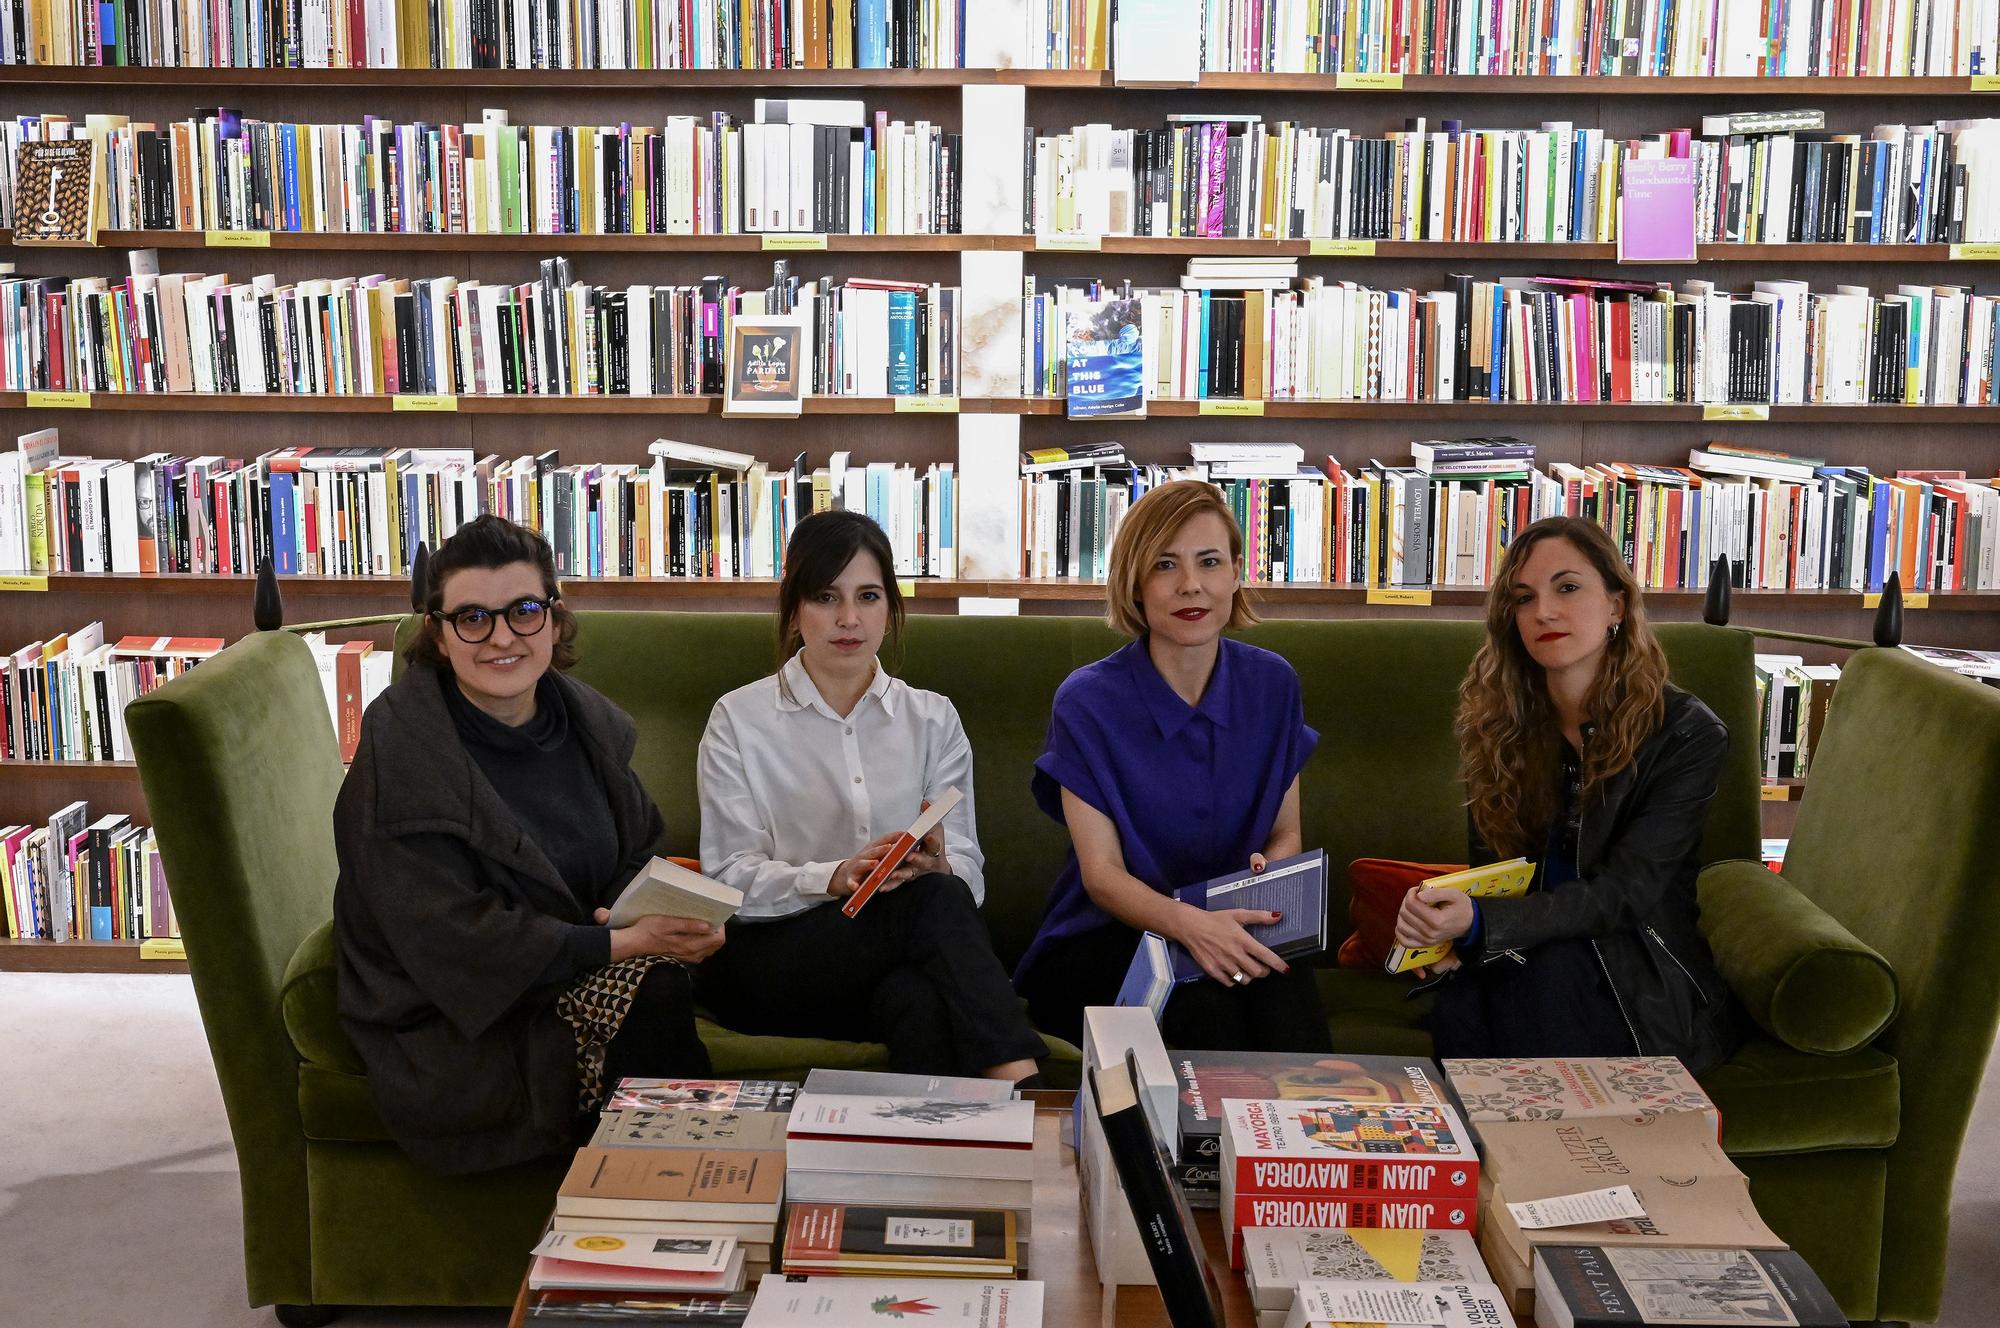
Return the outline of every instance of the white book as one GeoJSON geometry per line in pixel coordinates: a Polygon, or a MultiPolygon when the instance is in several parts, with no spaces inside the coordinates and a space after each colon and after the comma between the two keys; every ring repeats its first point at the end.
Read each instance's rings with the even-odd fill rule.
{"type": "Polygon", "coordinates": [[[1261,1311],[1289,1311],[1302,1281],[1454,1282],[1488,1282],[1484,1261],[1471,1232],[1452,1230],[1418,1230],[1251,1228],[1243,1232],[1244,1271],[1253,1304],[1261,1311]]]}
{"type": "Polygon", "coordinates": [[[658,915],[699,919],[719,928],[741,908],[742,892],[656,856],[632,878],[611,907],[608,925],[613,928],[629,927],[643,917],[658,915]]]}
{"type": "Polygon", "coordinates": [[[1128,1052],[1137,1056],[1138,1086],[1153,1131],[1171,1157],[1178,1157],[1178,1105],[1179,1082],[1151,1011],[1143,1006],[1103,1006],[1084,1009],[1083,1050],[1085,1070],[1126,1063],[1128,1052]]]}
{"type": "Polygon", "coordinates": [[[1419,1319],[1442,1328],[1516,1328],[1503,1293],[1493,1284],[1483,1280],[1476,1282],[1391,1283],[1360,1281],[1311,1281],[1300,1284],[1284,1328],[1305,1328],[1361,1321],[1411,1323],[1419,1319]]]}
{"type": "Polygon", "coordinates": [[[876,1328],[890,1314],[952,1324],[957,1328],[1039,1328],[1043,1321],[1043,1283],[1028,1281],[981,1282],[963,1279],[812,1277],[801,1280],[767,1277],[760,1282],[744,1328],[774,1328],[779,1325],[811,1324],[818,1328],[876,1328]]]}
{"type": "Polygon", "coordinates": [[[863,101],[856,99],[775,99],[757,98],[754,102],[754,115],[757,124],[817,125],[859,128],[867,127],[867,112],[863,101]]]}
{"type": "Polygon", "coordinates": [[[815,125],[805,122],[793,122],[789,128],[789,149],[790,171],[788,230],[804,234],[814,231],[816,190],[815,184],[818,162],[816,150],[815,125]]]}

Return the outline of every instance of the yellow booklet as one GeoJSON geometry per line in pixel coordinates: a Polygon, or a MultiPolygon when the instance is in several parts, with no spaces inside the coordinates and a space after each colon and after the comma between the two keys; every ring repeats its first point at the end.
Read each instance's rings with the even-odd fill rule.
{"type": "MultiPolygon", "coordinates": [[[[1488,865],[1426,879],[1421,886],[1458,889],[1475,898],[1516,898],[1526,894],[1534,878],[1536,866],[1526,858],[1516,858],[1488,865]]],[[[1433,946],[1412,948],[1399,945],[1392,945],[1384,966],[1390,973],[1402,973],[1434,963],[1451,953],[1453,946],[1450,941],[1433,946]]]]}

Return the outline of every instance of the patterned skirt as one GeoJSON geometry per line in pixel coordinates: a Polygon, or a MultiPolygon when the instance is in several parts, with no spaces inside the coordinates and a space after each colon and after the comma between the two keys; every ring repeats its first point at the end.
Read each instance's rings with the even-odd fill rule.
{"type": "Polygon", "coordinates": [[[571,1028],[577,1040],[580,1077],[578,1112],[591,1113],[599,1110],[609,1087],[604,1081],[605,1050],[621,1028],[645,976],[656,964],[680,962],[664,955],[654,954],[620,960],[586,974],[557,999],[557,1012],[571,1028]]]}

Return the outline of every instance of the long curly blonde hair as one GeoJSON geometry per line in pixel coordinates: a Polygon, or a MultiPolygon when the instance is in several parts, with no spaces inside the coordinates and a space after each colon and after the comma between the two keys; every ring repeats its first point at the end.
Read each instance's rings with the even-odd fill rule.
{"type": "Polygon", "coordinates": [[[1586,719],[1595,726],[1584,757],[1579,805],[1586,805],[1608,777],[1623,769],[1663,721],[1668,664],[1646,617],[1640,586],[1607,534],[1596,524],[1577,517],[1550,517],[1528,526],[1510,544],[1486,598],[1486,637],[1461,686],[1457,724],[1463,777],[1473,826],[1487,846],[1500,857],[1538,855],[1557,812],[1561,737],[1543,669],[1529,654],[1515,622],[1516,579],[1535,546],[1548,539],[1567,540],[1601,576],[1608,591],[1624,599],[1623,627],[1613,637],[1586,702],[1586,719]]]}

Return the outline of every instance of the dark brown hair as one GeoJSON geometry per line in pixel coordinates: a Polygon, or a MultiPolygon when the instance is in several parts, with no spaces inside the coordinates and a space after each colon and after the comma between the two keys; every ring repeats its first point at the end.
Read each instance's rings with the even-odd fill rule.
{"type": "Polygon", "coordinates": [[[1613,636],[1586,701],[1587,718],[1595,727],[1585,755],[1579,800],[1588,800],[1608,777],[1623,769],[1663,721],[1668,666],[1647,620],[1640,586],[1607,533],[1590,520],[1550,516],[1527,527],[1510,544],[1487,594],[1485,638],[1461,687],[1457,726],[1469,812],[1482,840],[1500,857],[1538,855],[1557,811],[1561,740],[1543,669],[1528,652],[1516,622],[1516,580],[1535,545],[1551,539],[1567,540],[1594,569],[1610,594],[1623,598],[1622,626],[1613,636]]]}
{"type": "Polygon", "coordinates": [[[541,534],[496,515],[484,514],[467,523],[442,543],[429,562],[424,623],[403,653],[406,664],[427,663],[439,668],[450,668],[437,636],[446,627],[433,615],[444,610],[444,584],[453,573],[470,569],[495,569],[522,562],[534,566],[540,574],[544,596],[550,603],[555,636],[551,664],[557,670],[568,670],[578,661],[573,643],[578,627],[575,615],[563,604],[551,546],[541,534]]]}
{"type": "Polygon", "coordinates": [[[895,557],[888,537],[876,522],[860,512],[828,510],[811,514],[798,522],[787,546],[778,602],[778,665],[780,670],[804,643],[796,622],[803,604],[833,585],[857,553],[868,552],[877,561],[888,608],[886,644],[899,644],[905,617],[904,603],[895,576],[895,557]]]}

